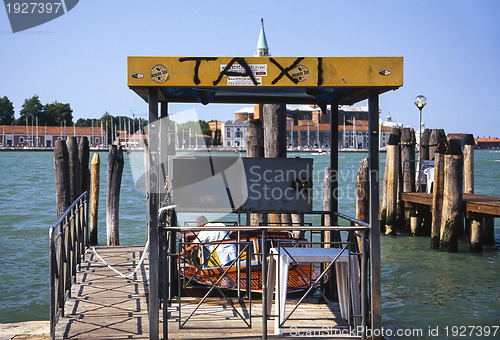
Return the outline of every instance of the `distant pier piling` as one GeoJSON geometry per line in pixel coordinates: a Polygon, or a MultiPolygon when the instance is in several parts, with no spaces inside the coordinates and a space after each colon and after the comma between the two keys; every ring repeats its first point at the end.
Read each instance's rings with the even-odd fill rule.
{"type": "MultiPolygon", "coordinates": [[[[418,235],[430,233],[431,238],[430,247],[443,251],[454,252],[458,250],[458,237],[464,234],[464,225],[466,235],[470,235],[470,252],[481,252],[484,245],[490,245],[495,244],[494,235],[494,218],[499,215],[498,210],[498,198],[482,195],[475,195],[474,190],[474,152],[475,142],[472,134],[466,134],[463,140],[463,150],[459,139],[447,139],[444,129],[425,130],[422,136],[422,160],[432,160],[433,176],[428,179],[432,181],[432,201],[427,193],[418,193],[425,190],[423,184],[420,189],[415,186],[415,182],[410,177],[409,165],[413,162],[406,162],[413,157],[407,155],[411,152],[405,148],[409,145],[409,129],[404,128],[401,135],[401,164],[403,168],[403,187],[401,193],[406,205],[406,219],[407,221],[408,208],[412,207],[410,218],[410,235],[418,235]]],[[[385,222],[388,233],[394,232],[391,227],[390,213],[393,206],[392,196],[396,178],[391,172],[392,156],[392,145],[387,148],[386,170],[384,174],[384,187],[382,197],[381,215],[380,220],[385,222]]]]}
{"type": "Polygon", "coordinates": [[[120,188],[124,164],[123,151],[121,146],[112,145],[109,152],[107,171],[107,191],[106,214],[107,246],[119,246],[119,206],[120,188]]]}
{"type": "Polygon", "coordinates": [[[431,249],[439,249],[440,241],[441,219],[442,213],[444,181],[444,155],[446,151],[447,145],[446,139],[441,139],[438,143],[438,145],[434,153],[434,183],[433,192],[432,211],[431,234],[431,249]]]}
{"type": "Polygon", "coordinates": [[[397,133],[390,133],[386,159],[387,165],[387,178],[386,197],[387,207],[386,205],[385,230],[385,234],[396,234],[397,218],[397,207],[398,185],[400,158],[399,145],[399,137],[397,133]]]}
{"type": "Polygon", "coordinates": [[[432,129],[430,133],[429,142],[429,160],[435,160],[435,154],[437,150],[439,141],[447,138],[443,129],[432,129]]]}
{"type": "Polygon", "coordinates": [[[472,134],[467,134],[464,141],[464,193],[468,193],[473,194],[474,192],[474,148],[475,142],[472,134]]]}
{"type": "MultiPolygon", "coordinates": [[[[415,156],[415,138],[413,129],[409,128],[403,128],[401,131],[401,158],[402,180],[402,192],[415,192],[415,162],[414,164],[415,156]]],[[[404,207],[403,215],[404,223],[405,228],[409,228],[410,222],[410,214],[413,207],[408,205],[404,207]]]]}

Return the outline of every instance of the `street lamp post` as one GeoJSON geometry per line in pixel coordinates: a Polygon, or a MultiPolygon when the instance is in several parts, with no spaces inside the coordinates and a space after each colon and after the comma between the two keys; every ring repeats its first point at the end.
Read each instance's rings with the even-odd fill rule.
{"type": "Polygon", "coordinates": [[[417,191],[420,191],[421,181],[422,159],[421,157],[422,153],[421,141],[422,137],[422,110],[427,103],[427,100],[425,96],[421,95],[420,95],[415,98],[414,102],[417,107],[418,107],[419,111],[419,147],[418,168],[418,174],[417,191]]]}

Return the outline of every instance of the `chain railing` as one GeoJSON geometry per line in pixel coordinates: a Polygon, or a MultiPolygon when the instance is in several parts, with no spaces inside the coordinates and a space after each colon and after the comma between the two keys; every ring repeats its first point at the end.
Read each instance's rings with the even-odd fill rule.
{"type": "Polygon", "coordinates": [[[50,310],[49,314],[51,339],[55,339],[55,327],[60,317],[64,315],[64,307],[66,300],[71,296],[71,286],[76,280],[77,270],[84,258],[86,249],[88,244],[88,195],[85,191],[49,229],[49,251],[50,291],[50,310]]]}

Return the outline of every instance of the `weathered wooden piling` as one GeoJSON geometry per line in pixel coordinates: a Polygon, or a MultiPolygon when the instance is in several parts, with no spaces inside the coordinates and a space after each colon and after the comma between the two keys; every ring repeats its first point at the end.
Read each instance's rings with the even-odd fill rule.
{"type": "Polygon", "coordinates": [[[362,161],[357,173],[356,180],[356,219],[360,220],[364,222],[369,222],[369,181],[368,162],[368,158],[364,157],[362,161]]]}
{"type": "Polygon", "coordinates": [[[399,136],[392,132],[389,137],[389,141],[387,149],[386,159],[387,165],[387,180],[386,199],[387,203],[386,212],[386,219],[385,223],[386,225],[385,234],[396,234],[397,216],[397,207],[398,185],[400,159],[399,144],[399,136]]]}
{"type": "Polygon", "coordinates": [[[462,206],[463,165],[463,155],[461,149],[460,142],[455,139],[450,139],[444,158],[444,178],[443,201],[440,236],[440,251],[456,252],[458,248],[458,230],[463,228],[463,218],[461,210],[462,206]]]}
{"type": "MultiPolygon", "coordinates": [[[[264,148],[264,134],[262,122],[259,118],[254,120],[250,120],[248,126],[246,143],[247,149],[247,157],[252,158],[261,158],[265,157],[264,148]]],[[[267,214],[256,213],[251,215],[251,225],[267,225],[267,214]]]]}
{"type": "Polygon", "coordinates": [[[75,136],[70,136],[67,142],[67,146],[69,157],[70,180],[70,184],[71,202],[73,202],[80,196],[81,192],[81,170],[79,158],[78,145],[77,140],[75,136]]]}
{"type": "Polygon", "coordinates": [[[55,173],[56,195],[56,210],[58,218],[61,215],[72,205],[70,183],[70,174],[69,155],[66,143],[64,140],[57,140],[54,144],[54,165],[55,173]]]}
{"type": "Polygon", "coordinates": [[[89,141],[85,135],[83,138],[82,136],[78,145],[78,153],[80,166],[81,184],[81,188],[80,192],[82,193],[86,191],[90,194],[90,179],[89,160],[90,156],[89,151],[89,141]]]}
{"type": "Polygon", "coordinates": [[[468,193],[473,194],[474,192],[474,148],[475,142],[472,134],[466,134],[464,142],[464,193],[468,193]]]}
{"type": "Polygon", "coordinates": [[[429,160],[429,147],[430,131],[429,129],[425,129],[422,134],[421,139],[421,148],[422,152],[421,159],[424,160],[429,160]]]}
{"type": "Polygon", "coordinates": [[[446,152],[447,144],[446,139],[442,139],[438,141],[438,145],[434,153],[434,186],[433,191],[432,212],[431,235],[431,249],[439,249],[441,224],[442,210],[443,200],[444,178],[444,153],[446,152]]]}
{"type": "Polygon", "coordinates": [[[90,229],[90,233],[89,242],[94,245],[98,243],[98,206],[99,200],[100,166],[100,158],[98,153],[94,153],[91,163],[91,196],[90,219],[89,227],[90,229]]]}
{"type": "Polygon", "coordinates": [[[383,183],[382,188],[382,189],[380,213],[379,212],[380,230],[381,232],[385,232],[386,219],[387,207],[387,185],[388,167],[387,156],[384,167],[383,183]]]}
{"type": "MultiPolygon", "coordinates": [[[[358,170],[356,178],[356,219],[365,222],[369,223],[369,212],[370,208],[369,193],[369,168],[368,159],[366,156],[362,161],[358,170]]],[[[361,249],[361,238],[356,237],[358,245],[358,249],[361,249]]]]}
{"type": "Polygon", "coordinates": [[[482,243],[483,235],[483,220],[480,216],[475,216],[472,218],[468,218],[466,223],[470,223],[470,251],[473,252],[482,252],[483,248],[483,241],[482,243]]]}
{"type": "Polygon", "coordinates": [[[119,246],[119,205],[120,189],[124,163],[122,146],[118,148],[116,145],[112,145],[109,151],[107,173],[107,193],[106,216],[107,240],[107,246],[119,246]]]}
{"type": "Polygon", "coordinates": [[[488,245],[493,245],[495,244],[494,233],[494,216],[489,215],[485,215],[483,221],[483,231],[482,235],[483,239],[483,244],[488,245]]]}
{"type": "Polygon", "coordinates": [[[443,129],[433,129],[430,131],[429,142],[429,160],[435,160],[435,155],[438,145],[439,141],[447,138],[443,129]]]}
{"type": "Polygon", "coordinates": [[[401,197],[403,190],[403,177],[401,157],[401,138],[402,130],[399,128],[393,128],[391,133],[397,134],[399,143],[398,167],[397,182],[397,197],[396,220],[396,229],[401,229],[405,225],[404,208],[404,203],[401,197]]]}
{"type": "MultiPolygon", "coordinates": [[[[467,134],[464,139],[464,145],[463,149],[464,159],[464,193],[473,194],[474,192],[474,146],[475,142],[472,134],[467,134]]],[[[477,229],[482,227],[482,221],[477,221],[477,223],[473,225],[473,220],[467,216],[465,219],[465,233],[471,235],[471,251],[479,251],[479,246],[475,245],[473,247],[472,230],[473,227],[477,230],[473,233],[481,235],[481,231],[477,229]]],[[[478,240],[482,239],[479,236],[478,240]]]]}
{"type": "MultiPolygon", "coordinates": [[[[403,128],[401,131],[401,161],[402,183],[402,192],[415,192],[415,140],[414,130],[410,128],[403,128]]],[[[412,205],[406,204],[403,209],[402,223],[405,229],[409,229],[410,225],[410,216],[412,209],[415,209],[412,205]]]]}
{"type": "MultiPolygon", "coordinates": [[[[331,193],[330,187],[331,189],[330,172],[330,167],[328,166],[329,167],[325,167],[324,171],[323,192],[323,210],[325,211],[329,211],[330,209],[331,193]]],[[[325,242],[332,242],[331,231],[326,231],[324,232],[325,238],[325,242]]],[[[324,225],[329,227],[330,223],[330,214],[325,214],[324,219],[324,225]]]]}
{"type": "MultiPolygon", "coordinates": [[[[264,148],[265,158],[287,158],[287,153],[286,146],[287,142],[286,131],[286,104],[263,104],[263,112],[264,148]]],[[[269,214],[269,221],[271,225],[281,225],[281,218],[280,214],[269,214]]]]}

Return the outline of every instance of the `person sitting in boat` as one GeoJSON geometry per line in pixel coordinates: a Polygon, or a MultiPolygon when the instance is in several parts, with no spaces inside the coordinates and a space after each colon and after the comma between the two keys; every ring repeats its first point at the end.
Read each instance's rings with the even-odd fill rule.
{"type": "MultiPolygon", "coordinates": [[[[217,267],[229,265],[236,257],[236,248],[235,244],[224,242],[216,243],[216,242],[230,239],[231,231],[211,231],[202,231],[197,234],[192,244],[187,245],[185,248],[187,252],[192,254],[192,257],[198,260],[199,264],[209,267],[217,267]],[[201,247],[195,243],[203,243],[202,247],[201,247]],[[206,243],[213,243],[213,244],[204,245],[206,243]]],[[[215,227],[217,226],[224,227],[226,226],[221,223],[209,223],[205,216],[199,216],[196,221],[198,227],[206,226],[215,227]]]]}

